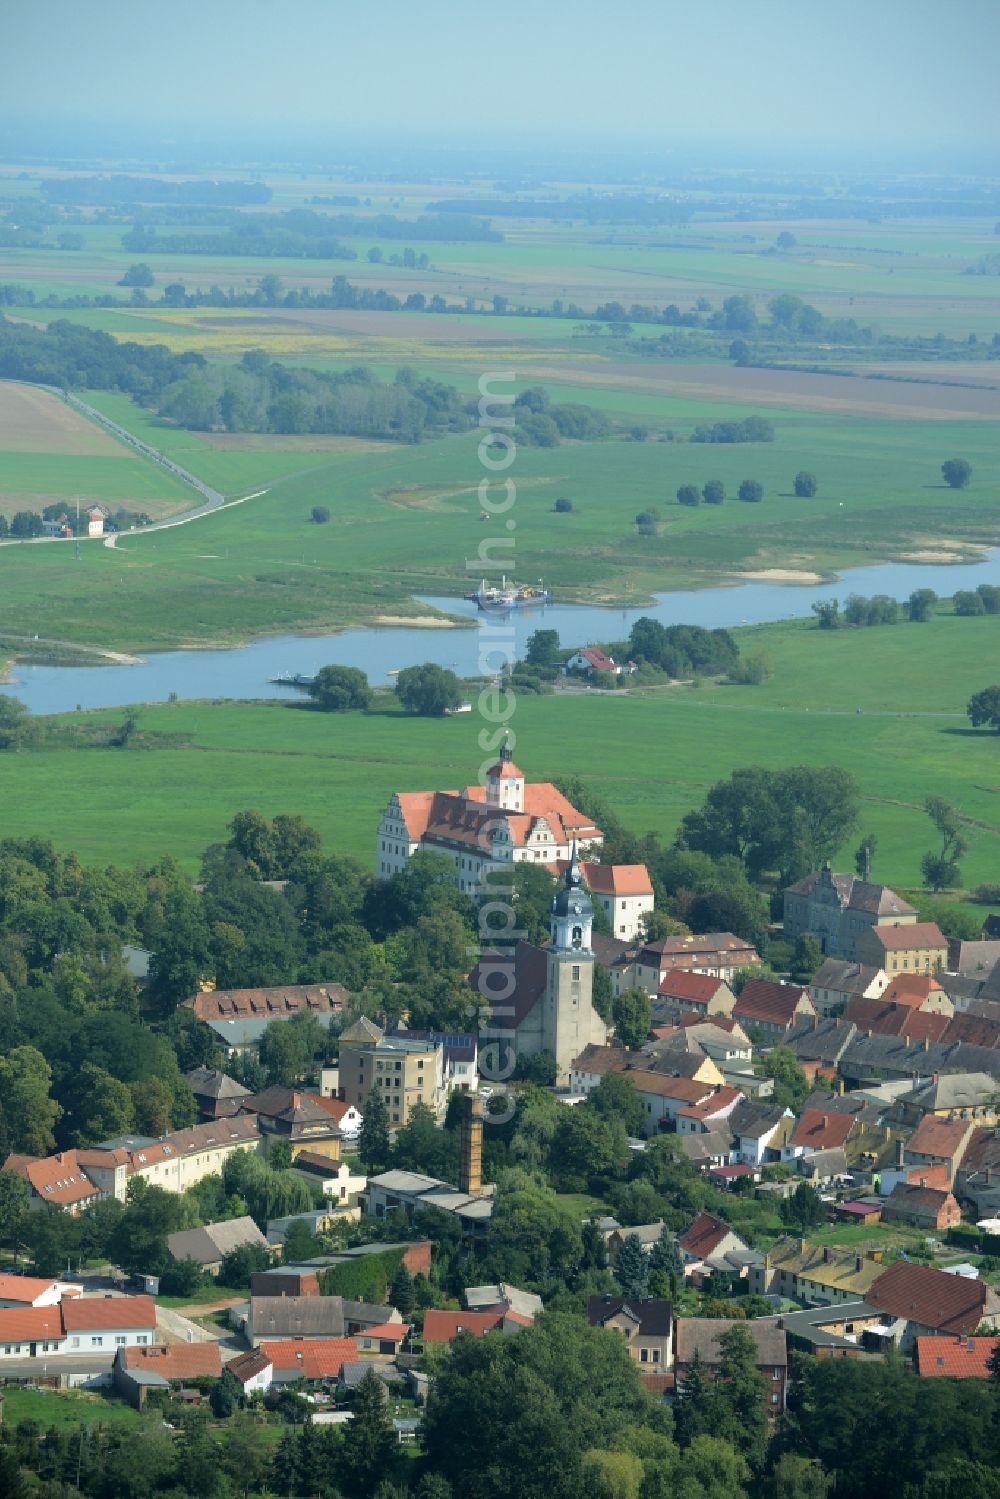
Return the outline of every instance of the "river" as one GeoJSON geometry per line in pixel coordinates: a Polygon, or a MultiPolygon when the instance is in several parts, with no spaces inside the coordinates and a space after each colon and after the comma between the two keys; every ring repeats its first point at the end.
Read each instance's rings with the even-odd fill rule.
{"type": "MultiPolygon", "coordinates": [[[[44,714],[166,700],[171,696],[214,699],[287,698],[297,692],[269,680],[281,674],[312,674],[330,662],[363,668],[373,684],[387,684],[393,671],[432,659],[466,677],[479,674],[480,631],[472,628],[377,627],[317,636],[292,635],[269,637],[229,650],[170,651],[150,654],[141,664],[129,666],[68,667],[16,664],[12,682],[1,689],[20,698],[33,713],[44,714]]],[[[516,653],[522,656],[527,635],[539,627],[556,629],[564,646],[626,638],[634,620],[645,614],[666,624],[687,623],[716,629],[809,616],[814,600],[884,592],[900,600],[917,588],[929,587],[942,596],[986,582],[1000,584],[1000,547],[979,563],[946,565],[890,563],[846,571],[832,584],[792,584],[753,582],[659,595],[654,606],[619,609],[556,604],[516,611],[498,622],[513,625],[516,653]]],[[[423,602],[499,632],[497,616],[482,616],[473,601],[425,596],[423,602]]]]}

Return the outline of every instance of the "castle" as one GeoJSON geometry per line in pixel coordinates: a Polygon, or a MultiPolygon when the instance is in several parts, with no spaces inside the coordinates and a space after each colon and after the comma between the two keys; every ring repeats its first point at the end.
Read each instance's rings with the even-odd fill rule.
{"type": "Polygon", "coordinates": [[[527,783],[523,772],[513,761],[509,743],[503,744],[498,761],[487,770],[485,786],[468,786],[462,791],[397,792],[393,796],[380,823],[376,844],[376,873],[385,879],[405,870],[412,855],[421,848],[448,854],[454,861],[460,890],[473,894],[480,890],[484,873],[493,864],[527,861],[550,865],[573,858],[574,848],[594,850],[603,844],[603,833],[550,782],[527,783]]]}

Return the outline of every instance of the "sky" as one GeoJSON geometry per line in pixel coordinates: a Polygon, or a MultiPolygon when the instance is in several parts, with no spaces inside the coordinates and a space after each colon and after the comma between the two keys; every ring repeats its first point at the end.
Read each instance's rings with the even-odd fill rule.
{"type": "Polygon", "coordinates": [[[980,158],[1000,145],[1000,92],[995,85],[1000,43],[1000,0],[614,0],[505,0],[491,4],[452,0],[174,0],[166,7],[121,0],[3,0],[3,78],[0,117],[5,125],[102,126],[124,133],[309,138],[371,132],[394,138],[523,143],[633,145],[683,151],[700,144],[809,151],[845,148],[862,158],[899,149],[911,154],[974,151],[980,158]]]}

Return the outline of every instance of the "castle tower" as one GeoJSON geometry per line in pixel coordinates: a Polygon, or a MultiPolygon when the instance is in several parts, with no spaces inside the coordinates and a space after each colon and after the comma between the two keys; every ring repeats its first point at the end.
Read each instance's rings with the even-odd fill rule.
{"type": "Polygon", "coordinates": [[[551,918],[551,940],[547,953],[547,984],[543,1022],[543,1047],[556,1058],[557,1084],[564,1085],[568,1082],[572,1060],[590,1043],[603,1044],[606,1040],[606,1028],[593,1006],[594,955],[591,948],[593,909],[590,897],[585,888],[574,841],[572,857],[562,887],[553,900],[551,918]]]}
{"type": "Polygon", "coordinates": [[[486,801],[489,806],[510,811],[523,812],[525,780],[523,771],[513,762],[509,739],[505,739],[498,761],[487,771],[486,788],[486,801]]]}

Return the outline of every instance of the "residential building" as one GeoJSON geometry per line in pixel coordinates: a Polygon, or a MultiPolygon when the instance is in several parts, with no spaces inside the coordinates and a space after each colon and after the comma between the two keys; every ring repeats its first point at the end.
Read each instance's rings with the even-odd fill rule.
{"type": "Polygon", "coordinates": [[[396,1357],[410,1332],[410,1325],[404,1322],[390,1320],[358,1331],[355,1335],[355,1339],[359,1353],[368,1359],[396,1357]]]}
{"type": "Polygon", "coordinates": [[[267,1240],[250,1216],[208,1224],[199,1228],[174,1232],[167,1236],[167,1249],[175,1261],[191,1259],[209,1274],[217,1274],[221,1268],[224,1257],[235,1249],[251,1245],[268,1250],[267,1240]]]}
{"type": "Polygon", "coordinates": [[[461,1332],[477,1339],[493,1332],[512,1333],[532,1324],[532,1318],[512,1310],[456,1311],[429,1309],[424,1314],[423,1342],[425,1346],[450,1344],[461,1332]]]}
{"type": "Polygon", "coordinates": [[[663,1059],[682,1050],[695,1055],[702,1054],[711,1060],[723,1074],[749,1066],[753,1056],[752,1044],[738,1023],[719,1016],[710,1021],[701,1019],[695,1015],[686,1015],[678,1026],[653,1030],[657,1045],[645,1048],[663,1059]]]}
{"type": "Polygon", "coordinates": [[[849,1138],[858,1126],[855,1117],[846,1113],[826,1112],[807,1108],[802,1112],[788,1141],[782,1148],[781,1155],[782,1160],[789,1161],[800,1157],[830,1150],[844,1150],[849,1138]]]}
{"type": "Polygon", "coordinates": [[[818,1083],[821,1079],[829,1081],[836,1077],[840,1061],[857,1032],[857,1027],[848,1020],[830,1016],[823,1018],[813,1016],[792,1027],[782,1038],[781,1044],[791,1050],[802,1069],[811,1082],[818,1083]]]}
{"type": "Polygon", "coordinates": [[[724,1123],[722,1128],[694,1134],[687,1133],[676,1136],[681,1155],[699,1171],[713,1173],[719,1169],[727,1167],[730,1155],[731,1137],[728,1128],[724,1123]]]}
{"type": "Polygon", "coordinates": [[[342,1032],[340,1040],[340,1088],[343,1100],[355,1107],[362,1116],[372,1087],[377,1088],[385,1104],[390,1125],[396,1128],[406,1124],[416,1103],[423,1103],[439,1119],[443,1117],[447,1101],[443,1043],[421,1040],[405,1040],[386,1034],[372,1022],[363,1017],[342,1032]]]}
{"type": "Polygon", "coordinates": [[[655,1246],[660,1240],[663,1229],[662,1219],[650,1224],[623,1226],[612,1219],[601,1231],[606,1246],[609,1265],[613,1268],[617,1265],[618,1259],[626,1239],[636,1237],[644,1253],[650,1254],[655,1246]]]}
{"type": "Polygon", "coordinates": [[[486,1184],[474,1192],[464,1192],[452,1185],[419,1173],[402,1170],[391,1170],[370,1178],[363,1199],[363,1209],[368,1215],[381,1218],[397,1209],[402,1209],[410,1219],[423,1208],[430,1206],[454,1214],[461,1224],[464,1232],[474,1237],[485,1237],[489,1230],[493,1204],[494,1184],[486,1184]]]}
{"type": "Polygon", "coordinates": [[[245,1395],[265,1392],[270,1388],[273,1377],[273,1366],[268,1356],[261,1346],[239,1354],[227,1363],[226,1368],[239,1382],[245,1395]]]}
{"type": "Polygon", "coordinates": [[[41,1358],[52,1354],[69,1355],[103,1353],[113,1354],[117,1348],[151,1344],[155,1335],[156,1323],[155,1304],[150,1296],[65,1297],[56,1304],[0,1310],[0,1358],[41,1358]]]}
{"type": "Polygon", "coordinates": [[[919,1011],[924,1014],[934,1014],[951,1018],[955,1012],[955,1007],[939,979],[927,973],[901,973],[891,978],[881,997],[883,1004],[919,1011]]]}
{"type": "Polygon", "coordinates": [[[472,1033],[441,1032],[428,1030],[396,1029],[389,1038],[440,1045],[443,1049],[444,1083],[447,1091],[473,1092],[478,1087],[478,1038],[472,1033]]]}
{"type": "Polygon", "coordinates": [[[859,949],[859,939],[872,927],[882,922],[916,923],[918,912],[888,887],[863,880],[853,874],[834,873],[828,864],[783,891],[783,919],[785,940],[793,941],[801,935],[810,934],[818,940],[825,955],[879,967],[884,965],[865,957],[859,949]]]}
{"type": "Polygon", "coordinates": [[[586,814],[577,810],[551,782],[529,783],[513,760],[509,743],[504,743],[498,760],[485,772],[485,785],[469,785],[462,791],[397,792],[393,795],[380,823],[376,841],[376,873],[383,879],[404,871],[416,850],[428,847],[453,859],[459,888],[467,893],[479,890],[490,865],[517,862],[551,863],[572,857],[574,848],[597,849],[603,842],[603,833],[586,814]]]}
{"type": "Polygon", "coordinates": [[[787,1378],[787,1349],[784,1329],[768,1320],[736,1322],[729,1319],[682,1318],[676,1321],[676,1354],[675,1375],[678,1389],[682,1388],[693,1362],[697,1357],[703,1374],[711,1378],[718,1374],[722,1358],[720,1342],[726,1332],[738,1325],[749,1333],[755,1345],[755,1366],[767,1382],[769,1412],[773,1417],[785,1409],[787,1378]]]}
{"type": "Polygon", "coordinates": [[[265,1341],[289,1339],[300,1340],[352,1337],[357,1333],[389,1322],[402,1323],[401,1315],[393,1308],[346,1299],[338,1295],[324,1296],[252,1296],[248,1308],[236,1309],[236,1322],[243,1322],[244,1335],[254,1347],[265,1341]]]}
{"type": "Polygon", "coordinates": [[[843,1009],[852,998],[878,998],[889,983],[889,977],[883,970],[839,958],[831,957],[824,960],[808,987],[818,1015],[826,1016],[843,1009]]]}
{"type": "Polygon", "coordinates": [[[939,1232],[958,1225],[961,1221],[961,1210],[950,1190],[930,1187],[925,1180],[919,1183],[898,1182],[883,1204],[882,1217],[885,1222],[902,1222],[939,1232]]]}
{"type": "Polygon", "coordinates": [[[552,905],[550,921],[551,941],[545,950],[520,942],[513,953],[484,952],[469,979],[474,990],[493,1010],[489,1034],[500,1037],[511,1061],[544,1052],[555,1058],[558,1084],[568,1085],[575,1060],[588,1045],[606,1045],[610,1029],[593,1005],[594,950],[592,944],[593,905],[585,889],[574,846],[573,855],[552,905]]]}
{"type": "Polygon", "coordinates": [[[637,953],[632,966],[631,981],[623,987],[638,987],[652,996],[656,995],[667,974],[678,968],[700,972],[729,981],[737,970],[761,964],[760,956],[752,944],[728,932],[715,932],[697,935],[671,936],[644,944],[637,953]]]}
{"type": "Polygon", "coordinates": [[[730,1114],[727,1123],[733,1140],[729,1164],[757,1167],[780,1159],[781,1146],[785,1143],[795,1125],[795,1116],[789,1108],[772,1103],[744,1101],[730,1114]]]}
{"type": "Polygon", "coordinates": [[[732,1015],[735,997],[725,980],[719,976],[682,968],[669,969],[659,984],[654,1001],[654,1018],[657,1024],[666,1022],[658,1017],[662,1015],[677,1023],[682,1015],[694,1013],[703,1018],[718,1016],[728,1017],[732,1015]]]}
{"type": "Polygon", "coordinates": [[[289,1144],[293,1161],[303,1150],[326,1156],[332,1164],[339,1161],[341,1149],[340,1130],[329,1100],[300,1088],[273,1086],[262,1093],[245,1098],[242,1108],[245,1114],[252,1115],[256,1120],[264,1153],[269,1154],[274,1143],[280,1141],[289,1144]]]}
{"type": "Polygon", "coordinates": [[[859,935],[856,945],[858,960],[883,969],[892,977],[902,972],[934,973],[945,969],[947,960],[947,941],[934,922],[895,923],[871,927],[859,935]]]}
{"type": "Polygon", "coordinates": [[[588,1094],[600,1085],[603,1077],[613,1072],[623,1072],[632,1064],[640,1065],[644,1054],[608,1045],[588,1044],[571,1063],[569,1083],[570,1092],[588,1094]]]}
{"type": "MultiPolygon", "coordinates": [[[[998,1091],[998,1078],[991,1073],[980,1072],[935,1074],[929,1080],[900,1095],[891,1108],[890,1117],[902,1123],[916,1125],[928,1114],[951,1120],[974,1121],[982,1125],[998,1123],[997,1095],[998,1091]]],[[[1000,1074],[1000,1054],[996,1071],[1000,1074]]]]}
{"type": "Polygon", "coordinates": [[[976,1126],[972,1120],[946,1118],[930,1113],[924,1115],[914,1132],[905,1143],[903,1157],[904,1165],[921,1168],[937,1165],[944,1167],[949,1187],[954,1181],[959,1167],[976,1131],[976,1126]]]}
{"type": "MultiPolygon", "coordinates": [[[[615,938],[622,942],[632,942],[642,936],[644,916],[654,909],[654,893],[648,870],[644,864],[626,865],[605,864],[581,859],[580,864],[584,885],[590,894],[594,903],[603,910],[615,938]]],[[[561,860],[556,866],[558,873],[563,876],[566,868],[561,860]]]]}
{"type": "Polygon", "coordinates": [[[544,1310],[542,1298],[535,1293],[525,1291],[504,1282],[466,1288],[463,1294],[468,1309],[474,1311],[496,1311],[509,1310],[532,1320],[544,1310]]]}
{"type": "Polygon", "coordinates": [[[74,1297],[82,1295],[83,1285],[52,1279],[11,1274],[0,1274],[0,1309],[56,1306],[65,1297],[74,1297]]]}
{"type": "Polygon", "coordinates": [[[751,978],[744,985],[733,1007],[732,1016],[746,1030],[756,1032],[768,1040],[780,1040],[793,1027],[816,1016],[816,1011],[806,988],[796,985],[751,978]]]}
{"type": "Polygon", "coordinates": [[[353,1337],[311,1338],[290,1337],[269,1339],[261,1343],[259,1364],[270,1366],[270,1385],[282,1386],[300,1381],[315,1382],[338,1379],[345,1363],[357,1361],[357,1341],[353,1337]]]}
{"type": "Polygon", "coordinates": [[[678,1110],[676,1119],[678,1134],[705,1133],[723,1128],[737,1106],[746,1101],[745,1096],[737,1089],[725,1083],[716,1087],[711,1096],[698,1103],[687,1105],[678,1110]]]}
{"type": "Polygon", "coordinates": [[[112,1382],[117,1392],[137,1409],[142,1410],[150,1390],[168,1390],[174,1385],[182,1385],[194,1379],[219,1378],[222,1372],[221,1348],[217,1341],[146,1346],[121,1346],[117,1351],[112,1372],[112,1382]]]}
{"type": "Polygon", "coordinates": [[[636,1089],[647,1115],[646,1134],[651,1135],[675,1125],[679,1110],[690,1104],[701,1103],[713,1093],[715,1087],[684,1077],[677,1077],[650,1070],[632,1069],[626,1074],[636,1089]]]}
{"type": "Polygon", "coordinates": [[[994,1332],[1000,1312],[1000,1297],[984,1281],[968,1279],[907,1260],[899,1260],[884,1270],[867,1292],[865,1300],[881,1314],[886,1333],[906,1352],[912,1348],[917,1337],[959,1334],[968,1337],[983,1329],[994,1332]]]}
{"type": "Polygon", "coordinates": [[[884,1272],[884,1265],[867,1256],[826,1245],[817,1245],[800,1238],[782,1237],[766,1252],[762,1264],[750,1268],[749,1289],[753,1294],[782,1296],[811,1305],[827,1305],[867,1299],[870,1289],[884,1272]]]}
{"type": "Polygon", "coordinates": [[[205,1067],[198,1067],[186,1074],[186,1080],[191,1088],[202,1120],[212,1120],[224,1117],[231,1117],[239,1112],[241,1103],[250,1096],[251,1090],[240,1084],[223,1072],[205,1067]]]}
{"type": "Polygon", "coordinates": [[[712,1273],[743,1275],[745,1271],[749,1245],[723,1220],[705,1212],[698,1214],[676,1239],[683,1263],[685,1280],[690,1278],[695,1285],[702,1284],[712,1273]]]}
{"type": "Polygon", "coordinates": [[[673,1348],[672,1337],[673,1317],[671,1303],[663,1300],[601,1296],[590,1296],[587,1305],[587,1316],[591,1327],[600,1327],[625,1338],[630,1356],[643,1372],[663,1374],[673,1367],[673,1348]]]}
{"type": "Polygon", "coordinates": [[[1000,1337],[979,1336],[975,1337],[917,1336],[914,1340],[915,1368],[921,1377],[973,1378],[986,1379],[993,1377],[992,1363],[1000,1346],[1000,1337]]]}
{"type": "Polygon", "coordinates": [[[231,1055],[256,1048],[268,1026],[275,1021],[287,1020],[300,1013],[312,1014],[320,1025],[328,1028],[332,1020],[341,1016],[351,997],[341,984],[331,983],[281,986],[269,988],[201,991],[184,1001],[184,1006],[210,1027],[231,1055]]]}
{"type": "Polygon", "coordinates": [[[958,939],[949,939],[947,969],[952,973],[964,976],[986,979],[995,973],[1000,962],[1000,939],[973,941],[965,941],[958,939]]]}
{"type": "Polygon", "coordinates": [[[654,1041],[647,1043],[638,1061],[631,1059],[627,1071],[639,1068],[677,1078],[684,1078],[715,1088],[721,1087],[725,1080],[721,1069],[686,1031],[678,1037],[671,1036],[664,1041],[654,1041]]]}
{"type": "MultiPolygon", "coordinates": [[[[907,1082],[911,1090],[915,1079],[930,1083],[934,1074],[944,1075],[950,1072],[991,1074],[997,1066],[998,1053],[994,1049],[962,1042],[947,1044],[927,1040],[916,1042],[893,1036],[859,1034],[849,1045],[838,1064],[839,1075],[850,1085],[863,1087],[868,1091],[898,1082],[907,1082]]],[[[921,1116],[918,1110],[912,1122],[921,1116]]]]}
{"type": "Polygon", "coordinates": [[[181,1192],[209,1175],[219,1174],[229,1157],[235,1153],[259,1151],[261,1140],[255,1116],[242,1115],[229,1119],[221,1119],[174,1132],[145,1146],[130,1151],[126,1171],[127,1180],[139,1177],[168,1191],[181,1192]]]}
{"type": "MultiPolygon", "coordinates": [[[[623,669],[613,658],[596,647],[588,646],[577,650],[567,659],[562,668],[563,673],[578,672],[591,676],[594,672],[620,675],[623,669]]],[[[633,670],[633,664],[629,663],[633,670]]]]}
{"type": "Polygon", "coordinates": [[[100,1190],[81,1167],[76,1150],[67,1150],[45,1158],[38,1158],[16,1154],[8,1155],[2,1169],[19,1175],[28,1184],[30,1206],[35,1209],[45,1203],[60,1207],[73,1216],[108,1194],[100,1190]]]}
{"type": "Polygon", "coordinates": [[[367,1174],[355,1172],[346,1160],[333,1163],[330,1158],[320,1153],[301,1149],[294,1158],[295,1169],[306,1174],[310,1180],[318,1181],[324,1195],[335,1203],[347,1207],[353,1207],[365,1189],[367,1182],[367,1174]]]}

